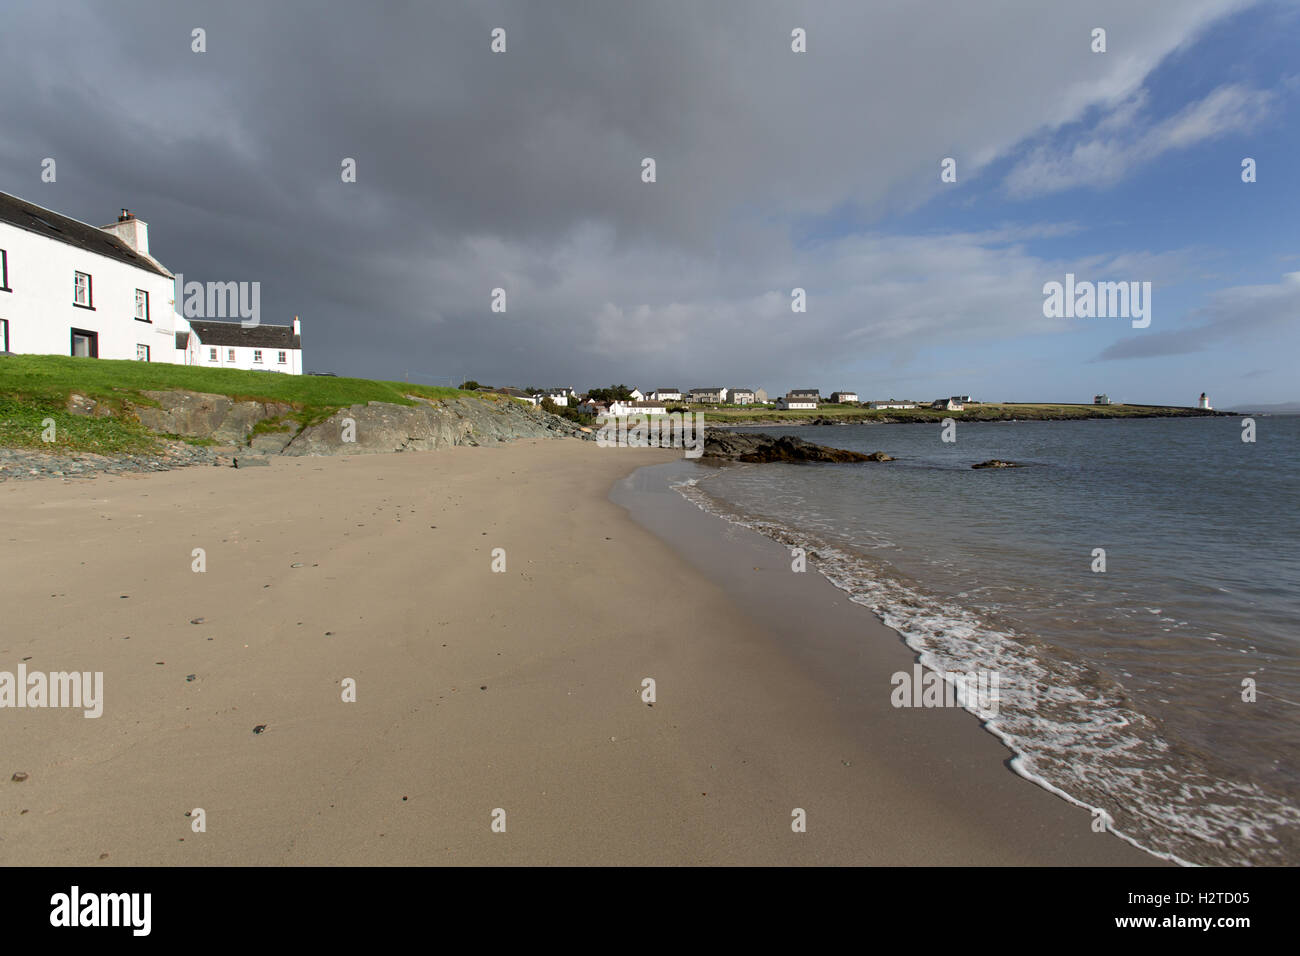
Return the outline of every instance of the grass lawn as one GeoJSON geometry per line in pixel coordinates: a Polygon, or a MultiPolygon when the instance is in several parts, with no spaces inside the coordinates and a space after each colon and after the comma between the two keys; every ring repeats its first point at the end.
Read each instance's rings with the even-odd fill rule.
{"type": "MultiPolygon", "coordinates": [[[[157,437],[132,420],[118,416],[124,402],[140,405],[156,405],[143,391],[178,389],[224,395],[232,399],[286,403],[296,408],[293,417],[305,426],[324,419],[340,408],[373,401],[410,405],[409,395],[436,400],[461,397],[496,398],[452,388],[342,377],[304,376],[129,361],[55,356],[18,355],[0,358],[0,446],[36,448],[55,452],[86,451],[104,454],[149,452],[157,448],[157,437]],[[115,411],[111,418],[90,418],[67,413],[67,401],[73,391],[91,398],[115,411]],[[41,439],[48,418],[54,421],[55,441],[49,444],[41,439]]],[[[263,430],[276,427],[270,422],[263,430]]]]}

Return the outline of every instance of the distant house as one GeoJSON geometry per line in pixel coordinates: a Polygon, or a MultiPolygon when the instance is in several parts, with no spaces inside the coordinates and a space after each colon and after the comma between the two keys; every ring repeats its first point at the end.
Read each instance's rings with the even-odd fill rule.
{"type": "Polygon", "coordinates": [[[691,403],[708,404],[719,404],[726,401],[727,389],[723,387],[707,387],[690,389],[690,399],[691,403]]]}
{"type": "Polygon", "coordinates": [[[805,402],[810,401],[814,403],[821,402],[819,389],[813,388],[811,389],[794,389],[789,391],[786,397],[791,400],[796,400],[805,402]]]}
{"type": "Polygon", "coordinates": [[[630,392],[629,398],[634,401],[641,401],[645,400],[647,396],[638,389],[633,387],[630,392]]]}
{"type": "Polygon", "coordinates": [[[657,389],[651,392],[648,397],[651,399],[661,401],[681,401],[682,397],[681,391],[677,388],[672,388],[667,387],[657,389]]]}
{"type": "Polygon", "coordinates": [[[788,395],[777,398],[776,406],[779,410],[802,409],[816,409],[818,405],[817,401],[806,398],[797,397],[793,392],[788,395]]]}
{"type": "Polygon", "coordinates": [[[936,400],[930,405],[934,409],[947,410],[951,411],[958,410],[964,410],[964,403],[959,401],[957,397],[950,397],[936,400]]]}
{"type": "Polygon", "coordinates": [[[969,395],[961,395],[959,396],[952,396],[952,400],[962,405],[974,403],[972,399],[969,395]]]}
{"type": "Polygon", "coordinates": [[[765,404],[769,402],[768,393],[762,387],[755,389],[755,403],[765,404]]]}
{"type": "Polygon", "coordinates": [[[591,399],[587,399],[578,404],[576,408],[576,412],[581,415],[588,416],[596,416],[609,413],[608,406],[603,403],[591,399]]]}
{"type": "Polygon", "coordinates": [[[1096,405],[1107,405],[1111,404],[1111,401],[1107,395],[1103,393],[1094,396],[1093,403],[1096,405]]]}
{"type": "Polygon", "coordinates": [[[727,389],[728,399],[729,403],[739,405],[744,405],[753,404],[756,399],[755,393],[752,389],[740,387],[727,389]]]}
{"type": "Polygon", "coordinates": [[[188,332],[177,331],[175,346],[183,352],[185,364],[205,367],[277,372],[294,375],[303,375],[301,332],[301,324],[297,315],[290,326],[266,325],[262,324],[246,327],[240,323],[193,319],[185,320],[178,316],[176,322],[188,325],[188,332]]]}
{"type": "Polygon", "coordinates": [[[843,391],[831,392],[830,399],[831,404],[840,404],[857,403],[859,399],[857,392],[843,391]]]}
{"type": "Polygon", "coordinates": [[[912,409],[917,407],[917,403],[909,401],[890,399],[883,401],[875,401],[868,403],[868,407],[872,409],[912,409]]]}
{"type": "Polygon", "coordinates": [[[618,417],[635,414],[648,415],[667,415],[667,410],[662,402],[648,400],[644,401],[616,400],[609,403],[608,414],[618,417]]]}
{"type": "Polygon", "coordinates": [[[568,407],[570,398],[577,399],[577,393],[569,386],[546,388],[532,396],[539,402],[543,399],[549,398],[554,404],[560,407],[568,407]]]}

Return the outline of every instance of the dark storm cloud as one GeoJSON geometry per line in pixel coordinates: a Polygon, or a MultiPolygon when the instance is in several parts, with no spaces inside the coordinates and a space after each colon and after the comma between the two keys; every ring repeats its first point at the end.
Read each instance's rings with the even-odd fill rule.
{"type": "Polygon", "coordinates": [[[936,188],[938,159],[960,154],[967,176],[1032,133],[1130,93],[1151,65],[1235,2],[1097,3],[1086,14],[1024,0],[990,18],[975,5],[820,3],[443,3],[305,4],[71,3],[58,0],[8,8],[0,48],[1,189],[99,224],[127,205],[150,223],[153,250],[168,267],[196,279],[261,280],[266,322],[302,315],[309,367],[426,380],[467,375],[491,382],[736,382],[785,386],[891,342],[908,354],[929,334],[999,335],[1034,326],[1042,266],[1022,251],[972,236],[836,238],[825,246],[793,244],[790,225],[847,205],[867,215],[923,201],[936,188]],[[1099,65],[1082,44],[1058,44],[1053,37],[1080,35],[1102,14],[1126,39],[1126,54],[1099,65]],[[791,315],[788,291],[797,284],[809,290],[810,313],[791,315]],[[47,155],[58,161],[58,184],[39,183],[39,162],[47,155]],[[790,54],[790,29],[808,29],[809,54],[790,54]],[[487,311],[494,286],[508,289],[507,315],[487,311]],[[489,53],[489,30],[507,29],[508,53],[489,53]],[[640,160],[657,159],[658,183],[640,183],[640,160]],[[343,157],[358,161],[358,183],[339,181],[343,157]],[[194,27],[207,30],[207,53],[189,49],[194,27]]]}

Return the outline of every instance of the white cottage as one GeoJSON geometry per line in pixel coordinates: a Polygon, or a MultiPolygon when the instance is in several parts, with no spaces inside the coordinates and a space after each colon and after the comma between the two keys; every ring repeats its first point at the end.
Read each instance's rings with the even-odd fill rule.
{"type": "Polygon", "coordinates": [[[291,326],[261,325],[245,327],[239,322],[224,322],[193,319],[177,321],[188,326],[188,330],[176,332],[176,347],[181,350],[186,364],[207,367],[276,372],[295,375],[303,374],[300,319],[295,315],[291,326]]]}
{"type": "Polygon", "coordinates": [[[124,208],[117,221],[100,229],[5,193],[0,193],[0,351],[31,354],[53,354],[172,363],[184,361],[177,349],[173,275],[149,253],[148,226],[124,208]]]}

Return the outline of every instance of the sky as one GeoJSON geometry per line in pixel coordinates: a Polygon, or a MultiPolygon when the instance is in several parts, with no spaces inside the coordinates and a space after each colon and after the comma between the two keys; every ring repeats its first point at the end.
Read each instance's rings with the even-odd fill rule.
{"type": "Polygon", "coordinates": [[[856,390],[864,399],[969,395],[985,401],[1088,401],[1100,391],[1117,401],[1188,405],[1204,390],[1216,406],[1299,401],[1300,307],[1300,3],[1290,0],[1092,0],[1076,3],[869,2],[467,0],[352,4],[7,0],[0,49],[0,190],[100,226],[126,207],[149,224],[151,253],[188,281],[260,281],[263,324],[302,318],[306,369],[433,384],[699,386],[856,390]],[[1044,285],[1075,281],[1151,283],[1150,324],[1137,329],[1127,317],[1046,317],[1044,285]],[[56,182],[41,181],[43,159],[56,160],[56,182]],[[1256,182],[1242,182],[1244,158],[1254,159],[1256,182]],[[955,160],[955,183],[941,179],[943,160],[955,160]],[[792,311],[793,289],[804,289],[806,311],[792,311]],[[793,30],[805,30],[806,52],[793,51],[793,30]],[[505,312],[491,310],[495,288],[505,290],[505,312]],[[643,182],[643,159],[654,159],[655,182],[643,182]],[[491,50],[496,28],[505,31],[505,52],[491,50]],[[1105,29],[1106,52],[1095,52],[1094,29],[1105,29]],[[347,158],[356,161],[355,183],[341,175],[347,158]]]}

